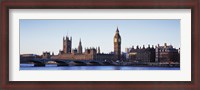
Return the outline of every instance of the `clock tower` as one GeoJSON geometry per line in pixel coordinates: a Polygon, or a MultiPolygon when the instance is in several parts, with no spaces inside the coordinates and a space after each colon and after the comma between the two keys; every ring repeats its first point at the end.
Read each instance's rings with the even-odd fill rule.
{"type": "Polygon", "coordinates": [[[121,37],[119,33],[118,26],[114,37],[114,52],[116,59],[116,60],[120,60],[121,56],[121,37]]]}

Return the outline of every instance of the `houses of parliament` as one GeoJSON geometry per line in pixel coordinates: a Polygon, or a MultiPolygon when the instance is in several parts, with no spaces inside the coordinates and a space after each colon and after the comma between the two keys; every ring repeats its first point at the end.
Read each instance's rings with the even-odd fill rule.
{"type": "Polygon", "coordinates": [[[43,52],[43,56],[41,57],[46,58],[56,59],[67,60],[100,60],[98,61],[107,60],[120,60],[121,58],[121,37],[119,33],[119,29],[117,27],[117,29],[114,36],[114,53],[104,54],[106,53],[101,53],[100,51],[100,47],[96,48],[86,48],[84,53],[83,51],[81,39],[77,48],[73,49],[72,48],[72,37],[69,38],[68,36],[64,37],[63,38],[63,50],[60,50],[58,55],[54,55],[52,54],[51,56],[49,52],[43,52]]]}
{"type": "Polygon", "coordinates": [[[126,52],[125,54],[121,52],[121,35],[120,37],[118,26],[117,28],[114,37],[113,41],[114,47],[113,46],[114,52],[112,53],[106,54],[100,52],[100,47],[96,48],[87,48],[83,53],[82,43],[80,39],[79,44],[77,48],[73,49],[72,48],[72,37],[69,38],[68,36],[64,37],[63,38],[63,50],[60,50],[58,55],[53,55],[55,54],[50,55],[50,52],[43,52],[42,58],[56,59],[65,60],[89,60],[106,61],[104,60],[111,61],[120,61],[125,60],[131,62],[180,62],[180,48],[178,49],[175,48],[171,45],[167,45],[167,43],[164,44],[164,46],[160,46],[160,45],[153,47],[155,46],[150,47],[150,45],[149,44],[147,48],[145,48],[144,44],[142,48],[138,46],[135,49],[133,45],[132,48],[127,48],[126,52]]]}

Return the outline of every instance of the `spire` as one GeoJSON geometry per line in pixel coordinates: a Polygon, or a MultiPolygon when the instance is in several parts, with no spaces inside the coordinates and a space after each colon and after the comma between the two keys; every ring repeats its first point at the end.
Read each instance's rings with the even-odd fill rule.
{"type": "Polygon", "coordinates": [[[119,34],[119,31],[118,26],[114,37],[115,38],[121,38],[119,34]]]}
{"type": "Polygon", "coordinates": [[[118,25],[117,28],[116,32],[119,32],[118,25]]]}
{"type": "Polygon", "coordinates": [[[100,47],[98,45],[98,52],[100,55],[100,47]]]}
{"type": "Polygon", "coordinates": [[[78,53],[82,53],[82,49],[81,40],[80,38],[78,49],[78,53]]]}
{"type": "Polygon", "coordinates": [[[81,44],[81,39],[80,37],[79,44],[80,46],[81,44]]]}

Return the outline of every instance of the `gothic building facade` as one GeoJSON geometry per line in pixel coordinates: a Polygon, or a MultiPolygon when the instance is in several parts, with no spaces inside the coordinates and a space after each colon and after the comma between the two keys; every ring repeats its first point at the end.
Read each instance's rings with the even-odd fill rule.
{"type": "Polygon", "coordinates": [[[81,40],[80,38],[79,44],[77,48],[72,49],[72,37],[69,38],[68,36],[64,37],[63,38],[63,49],[59,51],[59,54],[57,55],[53,55],[55,54],[50,55],[50,52],[43,52],[42,58],[47,58],[65,60],[94,60],[107,61],[111,60],[114,61],[118,61],[127,60],[133,62],[180,62],[180,49],[173,48],[173,46],[171,45],[167,45],[165,42],[164,46],[159,46],[159,45],[154,47],[153,45],[151,48],[149,44],[147,48],[144,47],[146,46],[141,47],[137,46],[136,48],[133,47],[126,50],[128,52],[124,54],[121,53],[121,42],[122,42],[118,27],[117,27],[113,40],[114,47],[114,52],[105,54],[106,53],[101,53],[100,48],[100,47],[85,48],[83,53],[83,49],[81,40]]]}
{"type": "Polygon", "coordinates": [[[63,50],[60,50],[58,55],[51,56],[51,59],[55,59],[72,60],[98,60],[103,61],[107,60],[106,61],[112,60],[116,61],[114,60],[120,60],[121,56],[121,38],[119,33],[119,29],[117,28],[114,38],[114,54],[112,53],[107,54],[103,53],[100,52],[100,47],[96,48],[92,47],[94,48],[86,48],[84,53],[83,51],[81,39],[79,42],[78,49],[72,49],[72,37],[70,37],[70,40],[68,36],[64,37],[63,40],[63,50]]]}

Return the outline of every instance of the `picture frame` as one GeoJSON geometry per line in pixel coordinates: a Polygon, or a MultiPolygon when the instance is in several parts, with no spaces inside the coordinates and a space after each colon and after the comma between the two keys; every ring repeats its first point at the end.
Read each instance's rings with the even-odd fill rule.
{"type": "Polygon", "coordinates": [[[112,0],[108,1],[104,0],[96,0],[98,1],[87,0],[83,1],[79,0],[65,0],[67,1],[61,0],[57,1],[53,0],[47,1],[46,0],[26,1],[21,0],[17,1],[13,0],[3,1],[1,3],[1,56],[0,54],[1,62],[1,88],[3,89],[21,89],[19,90],[26,89],[81,89],[113,89],[117,90],[122,89],[137,89],[142,90],[140,89],[151,90],[163,90],[167,89],[178,90],[176,89],[183,90],[196,90],[200,89],[199,84],[200,84],[199,73],[200,75],[199,66],[199,39],[199,17],[200,13],[199,10],[200,6],[199,4],[199,0],[165,0],[161,1],[157,0],[140,0],[142,1],[136,0],[112,0]],[[192,13],[192,36],[192,48],[191,46],[192,51],[191,56],[192,54],[192,70],[191,77],[192,75],[191,81],[52,81],[9,81],[9,44],[9,9],[191,9],[192,13]]]}

